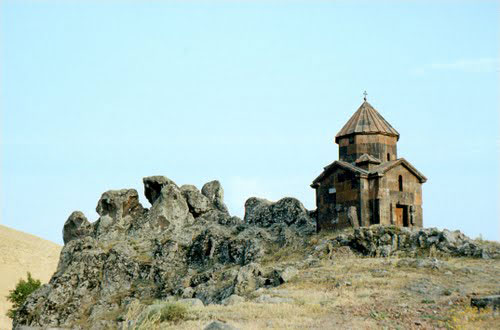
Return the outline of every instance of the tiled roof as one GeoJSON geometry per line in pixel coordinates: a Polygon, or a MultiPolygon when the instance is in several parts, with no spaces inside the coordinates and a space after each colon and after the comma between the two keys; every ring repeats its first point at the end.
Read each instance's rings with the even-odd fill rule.
{"type": "Polygon", "coordinates": [[[337,143],[340,137],[352,134],[381,134],[395,136],[399,139],[399,133],[365,100],[358,109],[339,132],[336,136],[335,140],[337,143]]]}

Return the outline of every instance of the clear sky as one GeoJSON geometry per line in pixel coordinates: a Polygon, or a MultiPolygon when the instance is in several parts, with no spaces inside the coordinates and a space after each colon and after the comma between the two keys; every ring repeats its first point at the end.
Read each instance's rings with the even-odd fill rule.
{"type": "Polygon", "coordinates": [[[245,199],[255,196],[276,200],[288,195],[299,198],[309,210],[315,208],[314,191],[308,186],[325,166],[338,158],[338,148],[332,139],[362,102],[362,92],[367,89],[369,102],[401,133],[397,152],[429,178],[423,188],[424,226],[463,230],[469,236],[499,240],[499,212],[499,74],[499,1],[364,1],[5,1],[0,1],[1,224],[62,243],[62,225],[73,210],[82,210],[91,221],[98,219],[94,209],[101,194],[108,189],[134,188],[139,191],[144,206],[151,206],[143,196],[142,177],[162,174],[181,184],[192,183],[201,188],[204,182],[218,178],[223,186],[230,212],[243,217],[245,199]]]}

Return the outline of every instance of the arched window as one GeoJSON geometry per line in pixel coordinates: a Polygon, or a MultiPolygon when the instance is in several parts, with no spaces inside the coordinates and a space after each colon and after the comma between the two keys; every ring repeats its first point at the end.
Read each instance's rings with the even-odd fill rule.
{"type": "Polygon", "coordinates": [[[398,179],[399,185],[399,191],[403,191],[403,178],[400,174],[398,179]]]}

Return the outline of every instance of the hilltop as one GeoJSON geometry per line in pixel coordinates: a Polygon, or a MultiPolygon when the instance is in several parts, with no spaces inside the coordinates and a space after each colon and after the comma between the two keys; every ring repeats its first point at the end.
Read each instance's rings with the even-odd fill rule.
{"type": "Polygon", "coordinates": [[[26,278],[26,273],[30,271],[34,278],[39,279],[44,283],[48,282],[56,269],[61,249],[61,246],[50,241],[45,240],[36,236],[19,231],[0,225],[0,329],[7,329],[11,328],[11,320],[5,315],[10,306],[5,297],[15,286],[20,278],[26,278]]]}
{"type": "MultiPolygon", "coordinates": [[[[218,181],[207,182],[200,190],[191,185],[180,186],[166,177],[155,176],[143,178],[145,194],[152,207],[146,208],[140,204],[137,191],[133,189],[111,190],[103,193],[97,204],[98,220],[90,223],[82,212],[76,211],[70,215],[63,228],[64,245],[58,267],[50,282],[32,294],[21,308],[14,323],[18,325],[80,329],[111,329],[136,327],[141,329],[172,328],[197,329],[214,320],[226,321],[233,326],[219,324],[219,328],[264,328],[309,327],[314,328],[405,327],[452,327],[461,317],[471,319],[467,307],[471,296],[497,293],[498,287],[500,246],[495,243],[472,240],[458,231],[387,226],[374,226],[329,233],[317,233],[313,213],[305,209],[300,201],[288,197],[275,202],[253,197],[246,201],[244,220],[230,215],[224,201],[223,189],[218,181]]],[[[487,324],[498,321],[498,315],[490,313],[479,320],[487,324]]]]}

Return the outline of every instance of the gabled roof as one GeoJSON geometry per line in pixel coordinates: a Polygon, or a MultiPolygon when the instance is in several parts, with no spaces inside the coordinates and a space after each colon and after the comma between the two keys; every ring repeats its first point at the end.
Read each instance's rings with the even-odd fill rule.
{"type": "Polygon", "coordinates": [[[367,163],[379,164],[383,162],[379,159],[375,157],[365,153],[357,159],[355,161],[356,164],[367,163]]]}
{"type": "Polygon", "coordinates": [[[337,134],[334,141],[337,143],[341,137],[353,134],[380,134],[392,136],[399,138],[399,134],[366,100],[361,105],[344,126],[337,134]]]}
{"type": "Polygon", "coordinates": [[[369,172],[363,169],[353,165],[350,163],[342,161],[334,161],[334,162],[325,167],[324,166],[324,171],[315,179],[314,180],[310,186],[314,188],[318,186],[318,183],[322,181],[328,174],[332,172],[335,168],[340,167],[342,168],[358,174],[362,176],[368,176],[369,172]]]}
{"type": "Polygon", "coordinates": [[[414,167],[408,161],[402,158],[396,160],[385,162],[375,167],[368,171],[349,163],[342,161],[335,161],[324,168],[324,171],[314,180],[310,186],[313,188],[317,188],[322,180],[336,168],[339,167],[350,171],[362,177],[382,176],[391,169],[399,165],[402,165],[418,178],[421,183],[427,182],[427,178],[414,167]]]}
{"type": "Polygon", "coordinates": [[[370,170],[370,175],[383,175],[391,169],[401,164],[405,167],[413,174],[418,178],[421,183],[427,182],[427,178],[420,172],[409,162],[405,159],[403,158],[399,158],[399,159],[382,163],[381,165],[375,167],[370,170]]]}

